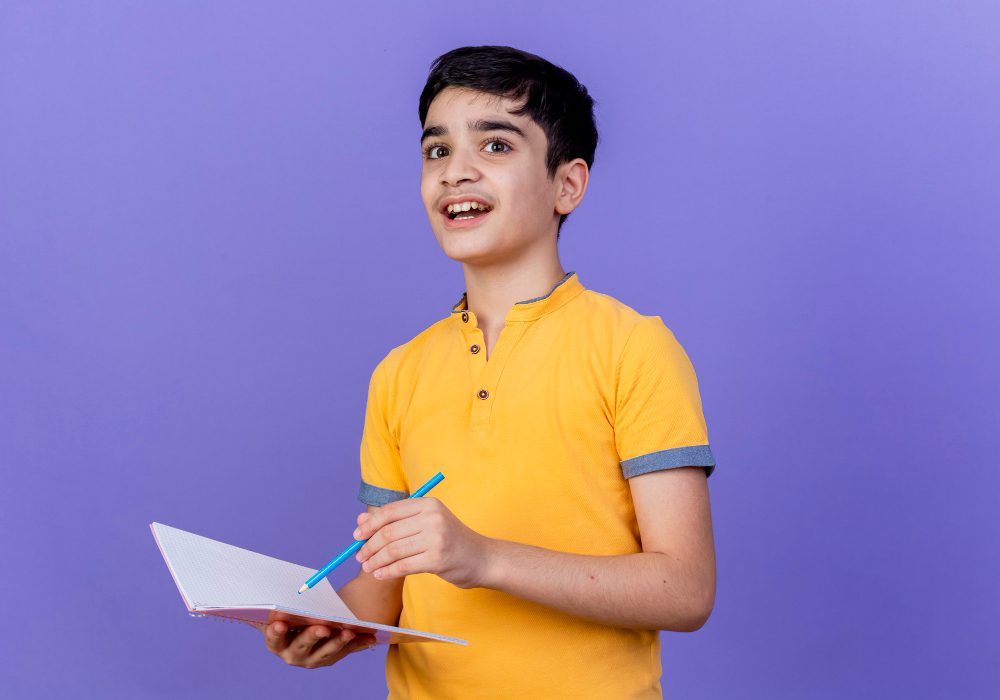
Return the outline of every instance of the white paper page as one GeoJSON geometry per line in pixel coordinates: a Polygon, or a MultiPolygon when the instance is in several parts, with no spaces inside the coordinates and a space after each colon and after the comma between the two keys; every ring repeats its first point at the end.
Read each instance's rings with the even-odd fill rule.
{"type": "Polygon", "coordinates": [[[314,614],[357,619],[325,578],[301,595],[296,592],[316,570],[240,548],[159,523],[152,526],[176,582],[190,608],[207,607],[245,607],[277,605],[314,614]]]}

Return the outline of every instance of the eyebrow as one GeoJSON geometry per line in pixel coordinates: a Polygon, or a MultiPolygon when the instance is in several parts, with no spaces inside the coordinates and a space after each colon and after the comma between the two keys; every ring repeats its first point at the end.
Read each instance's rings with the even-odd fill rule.
{"type": "MultiPolygon", "coordinates": [[[[491,120],[481,119],[474,121],[470,121],[466,124],[470,130],[476,132],[499,131],[506,131],[517,135],[524,139],[526,138],[524,132],[518,127],[509,121],[503,120],[491,120]]],[[[448,131],[445,127],[436,125],[424,129],[420,141],[422,143],[428,138],[448,135],[448,131]]]]}

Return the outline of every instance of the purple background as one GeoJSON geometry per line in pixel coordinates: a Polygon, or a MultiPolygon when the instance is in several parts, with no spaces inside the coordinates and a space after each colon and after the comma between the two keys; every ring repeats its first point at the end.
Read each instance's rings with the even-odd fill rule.
{"type": "MultiPolygon", "coordinates": [[[[386,352],[443,316],[465,288],[460,268],[435,243],[420,201],[417,101],[431,59],[456,45],[501,43],[536,52],[574,72],[595,95],[602,137],[587,198],[563,229],[561,260],[584,284],[665,319],[695,362],[718,470],[710,481],[719,564],[718,601],[711,621],[696,634],[664,633],[664,689],[678,698],[988,697],[998,693],[998,402],[1000,218],[1000,6],[993,2],[712,3],[627,12],[567,3],[349,5],[344,3],[1,3],[0,24],[0,526],[4,612],[0,644],[0,689],[8,696],[215,698],[219,696],[382,697],[384,649],[365,652],[334,668],[311,672],[284,666],[248,627],[189,619],[147,527],[154,520],[316,567],[341,548],[358,512],[358,451],[369,372],[386,352]]],[[[338,586],[356,572],[353,561],[333,577],[338,586]]]]}

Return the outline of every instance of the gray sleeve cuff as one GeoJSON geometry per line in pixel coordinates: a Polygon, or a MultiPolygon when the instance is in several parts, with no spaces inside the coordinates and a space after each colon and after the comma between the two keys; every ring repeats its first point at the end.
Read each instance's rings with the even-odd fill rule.
{"type": "Polygon", "coordinates": [[[706,476],[710,476],[714,470],[716,462],[708,444],[673,448],[649,453],[625,460],[620,463],[625,479],[650,472],[678,467],[699,466],[706,468],[706,476]]]}
{"type": "Polygon", "coordinates": [[[358,495],[358,499],[367,505],[374,506],[382,506],[390,502],[407,498],[409,494],[405,492],[397,491],[379,487],[361,481],[358,495]]]}

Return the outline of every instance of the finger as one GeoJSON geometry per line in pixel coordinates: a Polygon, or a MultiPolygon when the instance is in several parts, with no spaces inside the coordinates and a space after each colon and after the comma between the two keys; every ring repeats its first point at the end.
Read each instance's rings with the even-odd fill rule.
{"type": "Polygon", "coordinates": [[[427,556],[425,552],[421,552],[412,556],[401,558],[387,565],[369,572],[373,576],[377,579],[384,580],[399,578],[407,575],[419,573],[430,572],[427,556]]]}
{"type": "Polygon", "coordinates": [[[422,512],[425,508],[432,507],[431,501],[436,500],[428,497],[414,499],[408,498],[392,502],[380,507],[379,511],[375,513],[355,530],[354,535],[355,539],[362,540],[370,538],[374,533],[387,524],[422,512]]]}
{"type": "Polygon", "coordinates": [[[265,643],[268,649],[274,653],[279,654],[287,648],[288,644],[288,635],[287,637],[288,627],[284,622],[276,621],[266,626],[264,633],[265,643]]]}
{"type": "Polygon", "coordinates": [[[344,647],[344,655],[363,650],[376,646],[375,635],[357,632],[355,638],[349,642],[344,647]]]}
{"type": "Polygon", "coordinates": [[[290,662],[301,665],[317,645],[334,636],[335,631],[324,625],[312,625],[301,630],[289,644],[283,657],[290,662]]]}
{"type": "Polygon", "coordinates": [[[369,540],[358,551],[356,558],[359,562],[364,562],[392,542],[418,534],[423,529],[417,518],[410,517],[386,525],[373,534],[369,540]]]}
{"type": "Polygon", "coordinates": [[[365,634],[357,636],[350,642],[344,648],[345,655],[352,653],[369,649],[378,646],[374,636],[365,634]]]}
{"type": "Polygon", "coordinates": [[[359,514],[356,520],[359,525],[369,518],[373,514],[367,511],[359,514]]]}
{"type": "Polygon", "coordinates": [[[304,661],[304,665],[312,667],[331,665],[358,648],[354,643],[356,637],[353,631],[344,629],[323,643],[316,646],[304,661]]]}
{"type": "Polygon", "coordinates": [[[412,536],[392,541],[380,549],[362,564],[362,569],[370,574],[399,560],[423,553],[427,550],[426,538],[418,534],[412,536]]]}
{"type": "Polygon", "coordinates": [[[360,646],[365,647],[373,646],[378,643],[374,634],[366,633],[359,633],[357,637],[355,638],[354,643],[360,646]]]}

